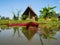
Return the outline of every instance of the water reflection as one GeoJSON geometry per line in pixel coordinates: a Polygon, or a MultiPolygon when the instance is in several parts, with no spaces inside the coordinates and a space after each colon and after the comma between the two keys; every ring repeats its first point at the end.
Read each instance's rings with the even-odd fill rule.
{"type": "MultiPolygon", "coordinates": [[[[35,38],[37,39],[37,37],[36,37],[37,35],[40,37],[38,38],[41,41],[38,43],[38,45],[45,45],[46,42],[46,45],[48,45],[48,43],[47,40],[52,40],[53,41],[53,40],[56,40],[56,43],[60,41],[57,40],[59,38],[55,37],[58,31],[59,32],[60,31],[60,25],[42,25],[40,24],[40,27],[37,28],[36,27],[29,27],[29,29],[26,28],[26,27],[6,27],[6,26],[0,26],[0,37],[1,37],[1,33],[3,35],[3,33],[5,33],[5,32],[2,32],[2,29],[4,31],[5,29],[6,31],[9,30],[10,28],[12,28],[13,31],[11,31],[13,34],[14,37],[15,35],[19,37],[21,37],[22,34],[25,35],[23,36],[24,37],[24,40],[26,38],[29,41],[30,40],[32,41],[31,39],[34,39],[35,42],[35,38]],[[46,41],[44,42],[44,40],[46,41]],[[36,36],[35,36],[36,35],[36,36]],[[25,37],[24,36],[25,36],[25,37]],[[35,38],[34,38],[35,37],[35,38]]],[[[8,34],[9,35],[9,33],[8,32],[6,32],[7,33],[6,36],[8,34]]],[[[53,43],[49,45],[55,45],[53,43]]],[[[33,45],[33,43],[31,42],[32,44],[31,45],[33,45]]],[[[60,37],[59,37],[60,40],[60,37]]],[[[21,40],[20,41],[21,42],[21,40]]],[[[59,34],[60,34],[60,33],[59,34]]],[[[12,34],[11,34],[12,35],[12,34]]],[[[1,41],[0,41],[1,42],[1,41]]],[[[37,42],[37,41],[36,41],[37,42]]],[[[3,43],[3,42],[2,43],[3,43]]],[[[23,43],[23,42],[22,42],[23,43]]],[[[28,42],[27,42],[28,43],[28,42]]],[[[20,44],[20,43],[19,43],[20,44]]],[[[60,44],[60,43],[59,44],[60,44]]],[[[26,44],[27,45],[27,44],[26,44]]]]}
{"type": "MultiPolygon", "coordinates": [[[[54,40],[58,39],[53,36],[56,35],[56,31],[54,31],[50,28],[52,27],[43,27],[42,29],[41,27],[39,31],[38,31],[41,43],[41,45],[45,45],[45,42],[44,44],[43,39],[49,40],[50,39],[56,39],[54,40]]],[[[47,42],[47,41],[46,40],[46,42],[47,42]]]]}
{"type": "Polygon", "coordinates": [[[6,28],[6,30],[11,28],[5,25],[0,25],[0,30],[5,30],[6,28]]]}
{"type": "MultiPolygon", "coordinates": [[[[41,43],[41,45],[45,45],[44,41],[43,40],[43,39],[47,40],[51,40],[52,39],[57,40],[57,38],[55,36],[58,31],[59,31],[58,28],[60,26],[56,25],[51,25],[53,26],[49,25],[51,26],[43,25],[45,26],[41,26],[40,29],[41,30],[38,30],[39,35],[41,43]]],[[[49,43],[45,44],[47,45],[49,43]]],[[[46,42],[47,42],[47,41],[46,40],[46,42]]]]}
{"type": "Polygon", "coordinates": [[[20,31],[19,27],[13,27],[13,33],[14,31],[13,36],[15,36],[16,32],[19,38],[20,36],[20,31]]]}
{"type": "Polygon", "coordinates": [[[22,30],[23,33],[28,40],[31,40],[37,31],[37,30],[28,29],[27,31],[27,29],[23,27],[22,30]]]}
{"type": "Polygon", "coordinates": [[[56,31],[52,30],[51,27],[44,27],[39,29],[41,30],[39,32],[42,37],[46,39],[53,38],[53,37],[56,33],[56,31]]]}
{"type": "Polygon", "coordinates": [[[15,36],[16,32],[19,38],[20,36],[20,30],[22,33],[22,35],[23,33],[25,37],[29,40],[31,40],[37,31],[38,30],[30,29],[31,28],[27,29],[25,27],[21,27],[23,28],[21,29],[18,27],[13,27],[13,36],[15,36]]]}

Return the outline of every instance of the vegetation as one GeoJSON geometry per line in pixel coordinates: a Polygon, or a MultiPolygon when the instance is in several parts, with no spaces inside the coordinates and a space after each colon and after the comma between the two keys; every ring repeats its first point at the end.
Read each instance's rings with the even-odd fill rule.
{"type": "Polygon", "coordinates": [[[51,7],[47,6],[49,7],[45,7],[41,10],[40,11],[41,15],[40,13],[40,18],[44,18],[45,19],[53,17],[57,14],[56,13],[53,9],[57,7],[51,7]]]}
{"type": "MultiPolygon", "coordinates": [[[[13,13],[13,19],[9,19],[9,17],[2,17],[0,16],[0,28],[1,28],[1,30],[9,29],[10,27],[7,27],[7,25],[5,24],[28,23],[27,25],[27,28],[26,27],[22,27],[22,33],[27,34],[25,35],[27,39],[30,40],[36,32],[39,32],[37,34],[39,34],[40,40],[41,41],[41,45],[44,45],[43,43],[44,43],[42,39],[44,38],[44,39],[57,39],[52,36],[55,36],[55,35],[57,31],[60,31],[60,20],[58,19],[58,17],[55,17],[56,14],[56,12],[53,10],[55,7],[50,7],[48,6],[48,7],[44,7],[42,10],[40,10],[40,17],[39,18],[37,16],[35,16],[35,20],[23,20],[26,19],[28,16],[25,15],[21,16],[21,18],[19,17],[20,14],[19,13],[20,13],[20,11],[18,11],[17,15],[15,13],[13,13]],[[35,24],[31,23],[31,22],[36,22],[37,24],[40,24],[35,27],[35,24]],[[40,30],[37,31],[37,30],[35,31],[36,27],[39,27],[40,30]],[[34,25],[34,26],[31,26],[31,24],[34,25]],[[29,24],[28,22],[30,22],[29,24]],[[28,28],[29,28],[29,31],[28,28]],[[32,30],[34,30],[32,31],[32,30]],[[20,19],[19,18],[20,18],[20,19]],[[33,28],[32,28],[33,27],[33,28]],[[35,29],[34,29],[35,28],[35,29]]],[[[17,33],[20,38],[20,28],[19,27],[13,27],[14,30],[14,33],[13,36],[17,33]]],[[[48,43],[46,45],[48,44],[48,43]]],[[[0,31],[1,32],[1,31],[0,31]]]]}
{"type": "Polygon", "coordinates": [[[17,13],[16,15],[13,11],[13,18],[11,19],[8,18],[10,17],[5,17],[3,16],[4,17],[0,16],[0,26],[1,24],[5,24],[12,23],[10,24],[15,23],[19,23],[26,22],[24,23],[32,22],[36,22],[40,24],[47,24],[45,23],[51,24],[49,23],[53,24],[56,23],[60,23],[60,21],[58,17],[54,17],[56,16],[56,13],[53,9],[57,7],[51,7],[47,6],[49,7],[45,7],[41,10],[40,11],[40,16],[39,19],[36,15],[35,17],[35,20],[31,19],[33,20],[23,20],[29,17],[27,16],[29,15],[24,15],[20,17],[19,18],[20,12],[21,11],[17,11],[17,13]]]}
{"type": "Polygon", "coordinates": [[[27,16],[29,15],[22,15],[21,19],[24,20],[29,17],[27,16]]]}
{"type": "Polygon", "coordinates": [[[13,20],[19,20],[20,11],[17,11],[17,16],[13,11],[13,20]]]}

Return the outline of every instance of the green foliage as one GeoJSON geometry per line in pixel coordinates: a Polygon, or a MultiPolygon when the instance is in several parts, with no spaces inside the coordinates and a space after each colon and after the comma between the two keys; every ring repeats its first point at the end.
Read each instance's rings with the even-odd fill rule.
{"type": "Polygon", "coordinates": [[[51,7],[47,6],[49,7],[45,7],[41,10],[40,11],[40,18],[42,18],[46,19],[48,17],[49,18],[54,17],[56,13],[53,9],[57,7],[51,7]]]}
{"type": "Polygon", "coordinates": [[[35,20],[38,21],[38,16],[35,16],[35,20]]]}
{"type": "Polygon", "coordinates": [[[43,24],[47,23],[45,19],[43,18],[39,18],[38,21],[38,23],[42,23],[43,24]]]}
{"type": "Polygon", "coordinates": [[[0,25],[3,25],[8,24],[8,20],[0,20],[0,25]]]}
{"type": "Polygon", "coordinates": [[[18,17],[14,15],[13,19],[16,20],[18,20],[18,17]]]}
{"type": "Polygon", "coordinates": [[[51,18],[51,21],[58,21],[58,18],[53,18],[55,17],[51,18]]]}
{"type": "Polygon", "coordinates": [[[1,17],[1,20],[9,20],[9,17],[1,17]]]}
{"type": "Polygon", "coordinates": [[[20,11],[17,11],[17,17],[16,15],[13,11],[13,16],[14,14],[13,18],[15,20],[19,20],[20,11]]]}
{"type": "Polygon", "coordinates": [[[22,15],[21,19],[24,20],[29,17],[27,16],[29,15],[22,15]]]}
{"type": "Polygon", "coordinates": [[[60,20],[60,16],[59,15],[58,20],[60,20]]]}
{"type": "Polygon", "coordinates": [[[9,20],[9,17],[4,18],[7,20],[9,20]]]}
{"type": "Polygon", "coordinates": [[[5,20],[5,17],[1,17],[1,20],[5,20]]]}

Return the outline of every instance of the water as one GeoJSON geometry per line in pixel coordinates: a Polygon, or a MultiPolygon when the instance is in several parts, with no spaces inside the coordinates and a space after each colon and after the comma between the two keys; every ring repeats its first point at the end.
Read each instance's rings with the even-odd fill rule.
{"type": "Polygon", "coordinates": [[[52,27],[50,26],[41,26],[39,29],[41,30],[37,30],[29,29],[27,30],[26,28],[22,27],[12,27],[0,26],[0,45],[60,45],[60,30],[59,26],[52,27]]]}

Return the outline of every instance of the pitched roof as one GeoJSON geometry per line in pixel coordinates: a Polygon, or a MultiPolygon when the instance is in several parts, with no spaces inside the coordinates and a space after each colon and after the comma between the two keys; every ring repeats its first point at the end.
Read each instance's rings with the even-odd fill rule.
{"type": "Polygon", "coordinates": [[[30,6],[28,6],[25,11],[24,11],[22,15],[24,15],[25,12],[29,10],[28,9],[34,13],[36,15],[37,15],[30,6]]]}

